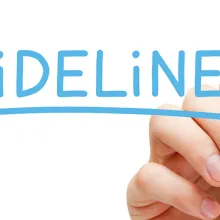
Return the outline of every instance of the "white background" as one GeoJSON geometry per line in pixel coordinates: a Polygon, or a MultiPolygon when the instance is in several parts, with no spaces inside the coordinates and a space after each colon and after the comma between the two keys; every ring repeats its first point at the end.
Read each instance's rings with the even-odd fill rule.
{"type": "MultiPolygon", "coordinates": [[[[219,1],[168,1],[160,0],[150,1],[144,0],[136,1],[122,0],[108,1],[100,0],[60,1],[0,0],[0,50],[4,52],[4,57],[0,60],[0,64],[4,69],[4,97],[0,99],[0,107],[51,106],[87,106],[144,107],[154,108],[164,103],[169,103],[181,105],[181,100],[161,70],[159,96],[155,98],[151,96],[151,59],[153,50],[158,50],[166,61],[174,73],[177,74],[177,58],[179,50],[184,50],[186,54],[186,90],[194,86],[195,52],[199,50],[220,49],[219,8],[219,1]],[[38,93],[32,96],[20,99],[16,97],[16,52],[23,49],[33,50],[42,54],[48,62],[50,67],[50,77],[45,87],[38,93]],[[84,89],[89,93],[87,98],[58,98],[56,94],[57,52],[61,50],[78,50],[87,50],[89,54],[87,58],[77,59],[71,58],[66,60],[65,69],[83,69],[83,77],[65,79],[65,90],[84,89]],[[104,90],[126,90],[129,95],[125,98],[97,98],[95,94],[95,72],[96,52],[101,48],[104,52],[104,90]],[[134,65],[139,65],[141,70],[141,95],[136,99],[132,94],[132,69],[134,65]],[[133,50],[139,50],[141,54],[140,59],[134,60],[131,55],[133,50]]],[[[93,219],[98,220],[129,219],[126,203],[126,190],[129,180],[148,159],[149,155],[148,124],[150,116],[81,114],[41,114],[31,115],[0,116],[0,220],[20,219],[25,220],[62,220],[78,220],[93,219]]],[[[25,88],[29,88],[35,85],[41,77],[41,68],[38,63],[29,59],[25,65],[25,88]]],[[[204,68],[220,69],[220,58],[204,61],[204,68]]],[[[207,78],[202,81],[218,86],[218,78],[207,78]]]]}

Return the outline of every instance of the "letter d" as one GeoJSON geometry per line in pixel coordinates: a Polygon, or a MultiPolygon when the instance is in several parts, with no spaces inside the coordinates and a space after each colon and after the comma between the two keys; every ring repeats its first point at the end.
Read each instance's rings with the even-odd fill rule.
{"type": "Polygon", "coordinates": [[[48,79],[49,75],[49,66],[47,62],[44,57],[40,54],[36,52],[27,50],[19,50],[17,54],[17,96],[20,97],[30,96],[31,95],[38,92],[39,91],[44,87],[48,79]],[[42,66],[43,70],[43,73],[41,78],[37,85],[36,85],[33,87],[26,90],[23,89],[23,73],[24,59],[25,55],[27,57],[31,57],[39,61],[42,66]]]}

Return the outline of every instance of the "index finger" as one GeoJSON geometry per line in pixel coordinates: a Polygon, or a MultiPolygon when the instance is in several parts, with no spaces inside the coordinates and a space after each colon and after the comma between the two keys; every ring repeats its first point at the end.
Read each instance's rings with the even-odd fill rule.
{"type": "MultiPolygon", "coordinates": [[[[151,157],[151,161],[158,162],[160,163],[162,158],[163,159],[167,160],[169,156],[174,156],[175,152],[183,156],[186,160],[210,185],[218,187],[220,186],[220,182],[216,181],[210,173],[208,165],[209,159],[214,155],[219,154],[219,150],[215,143],[205,131],[191,118],[185,118],[165,116],[152,116],[150,124],[151,150],[152,155],[151,157]],[[158,142],[164,143],[159,145],[158,142]]],[[[170,106],[163,106],[162,108],[170,109],[170,106]]],[[[183,169],[183,167],[179,167],[179,169],[183,169]]],[[[192,169],[188,171],[189,173],[192,169]]]]}

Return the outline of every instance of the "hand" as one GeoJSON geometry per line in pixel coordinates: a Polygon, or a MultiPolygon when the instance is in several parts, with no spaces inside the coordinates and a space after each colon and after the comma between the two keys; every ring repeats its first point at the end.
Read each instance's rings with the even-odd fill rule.
{"type": "MultiPolygon", "coordinates": [[[[150,122],[150,133],[151,153],[149,162],[142,167],[129,183],[127,193],[128,210],[132,220],[185,220],[208,219],[220,219],[220,206],[218,202],[220,202],[220,172],[220,121],[207,119],[157,116],[152,116],[150,122]]],[[[210,98],[196,98],[194,94],[194,90],[190,90],[187,94],[181,108],[186,111],[220,112],[220,98],[216,97],[210,98]]],[[[172,105],[164,105],[160,108],[167,109],[181,109],[172,105]]],[[[213,90],[213,88],[205,85],[203,89],[213,90]]]]}

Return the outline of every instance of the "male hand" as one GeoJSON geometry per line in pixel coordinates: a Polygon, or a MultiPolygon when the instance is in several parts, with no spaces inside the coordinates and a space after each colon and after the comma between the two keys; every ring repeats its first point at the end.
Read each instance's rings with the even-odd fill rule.
{"type": "MultiPolygon", "coordinates": [[[[170,117],[162,116],[152,116],[150,122],[150,133],[151,153],[149,162],[143,166],[133,178],[129,184],[127,192],[127,200],[129,212],[132,220],[182,220],[211,219],[220,219],[220,206],[218,200],[220,203],[220,171],[220,120],[213,120],[197,118],[170,117]]],[[[194,94],[194,90],[190,90],[187,94],[181,108],[171,105],[164,105],[159,108],[168,109],[175,109],[187,111],[192,111],[213,112],[220,113],[220,98],[216,97],[210,98],[197,98],[194,94]]],[[[204,86],[203,89],[214,90],[209,86],[204,86]]]]}

